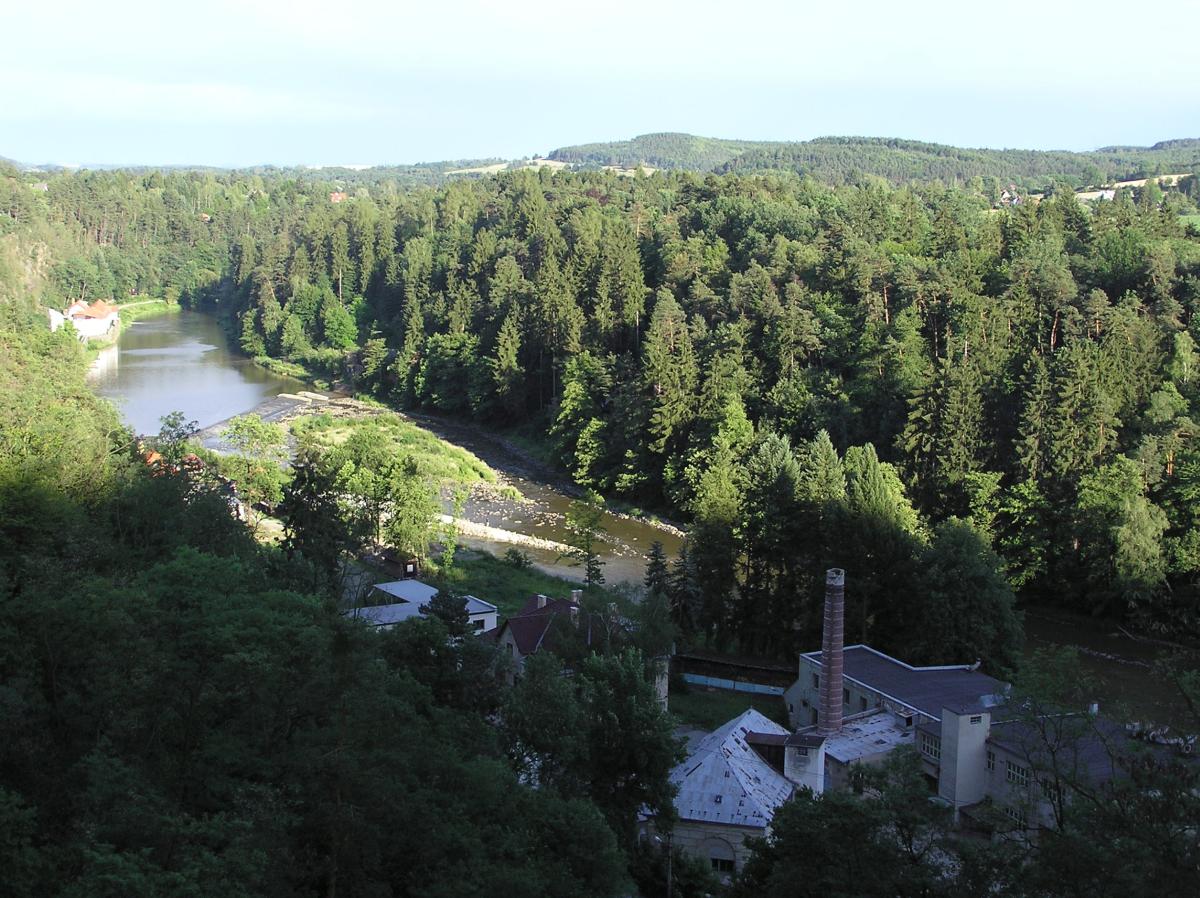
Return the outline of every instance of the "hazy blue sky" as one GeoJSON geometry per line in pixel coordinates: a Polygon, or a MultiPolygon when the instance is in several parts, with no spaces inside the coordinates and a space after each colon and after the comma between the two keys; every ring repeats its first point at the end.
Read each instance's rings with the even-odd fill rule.
{"type": "Polygon", "coordinates": [[[50,0],[4,12],[5,50],[0,57],[0,154],[26,161],[246,164],[257,163],[377,163],[529,155],[573,143],[624,138],[651,131],[681,131],[723,137],[800,140],[831,134],[899,136],[972,146],[1086,149],[1200,135],[1200,7],[1195,0],[1128,2],[913,0],[658,2],[547,3],[534,0],[394,2],[343,0],[153,2],[50,0]]]}

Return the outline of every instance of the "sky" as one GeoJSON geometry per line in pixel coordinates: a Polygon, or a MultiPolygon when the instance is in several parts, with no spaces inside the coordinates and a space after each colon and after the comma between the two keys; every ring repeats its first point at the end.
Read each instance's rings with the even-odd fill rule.
{"type": "Polygon", "coordinates": [[[895,136],[968,146],[1082,150],[1200,135],[1199,5],[1193,0],[1011,0],[983,3],[943,0],[840,0],[607,1],[553,4],[538,0],[432,0],[428,2],[348,0],[45,1],[4,12],[5,50],[0,56],[0,155],[31,164],[380,164],[545,154],[557,147],[666,130],[741,139],[804,140],[824,135],[895,136]]]}

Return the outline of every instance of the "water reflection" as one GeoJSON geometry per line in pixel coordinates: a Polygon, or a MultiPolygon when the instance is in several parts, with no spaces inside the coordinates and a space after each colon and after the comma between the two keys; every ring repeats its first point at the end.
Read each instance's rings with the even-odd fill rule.
{"type": "Polygon", "coordinates": [[[157,433],[161,418],[173,411],[181,411],[187,420],[196,420],[201,427],[246,411],[278,392],[304,388],[298,380],[276,376],[226,348],[225,337],[213,317],[194,312],[182,312],[132,322],[122,333],[116,346],[103,351],[90,372],[96,392],[116,402],[127,422],[139,433],[157,433]]]}

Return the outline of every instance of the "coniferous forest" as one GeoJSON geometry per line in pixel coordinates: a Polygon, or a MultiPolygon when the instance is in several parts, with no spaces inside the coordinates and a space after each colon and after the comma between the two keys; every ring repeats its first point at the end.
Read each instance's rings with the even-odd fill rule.
{"type": "MultiPolygon", "coordinates": [[[[995,179],[949,187],[933,179],[900,186],[868,173],[823,180],[785,172],[724,174],[523,170],[430,186],[361,173],[351,184],[275,172],[165,171],[0,172],[0,717],[0,863],[7,895],[612,895],[655,878],[632,833],[638,810],[669,807],[668,770],[680,758],[635,651],[615,651],[584,663],[570,685],[549,662],[509,693],[494,684],[495,658],[462,634],[462,621],[443,613],[380,636],[343,620],[303,554],[256,544],[214,490],[181,475],[149,476],[116,412],[86,389],[84,352],[68,334],[46,332],[43,309],[82,299],[152,295],[218,316],[235,346],[264,364],[349,388],[401,409],[421,409],[511,432],[537,447],[583,489],[681,521],[689,534],[679,558],[657,560],[656,580],[684,642],[790,660],[819,640],[823,570],[834,565],[853,571],[845,635],[921,664],[978,660],[1000,677],[1019,667],[1022,604],[1053,606],[1173,640],[1200,637],[1200,354],[1200,253],[1195,176],[1082,204],[1067,185],[1001,203],[995,179]]],[[[739,884],[744,894],[776,894],[806,827],[847,820],[878,848],[876,870],[908,869],[916,879],[863,885],[881,894],[1062,894],[1059,868],[1085,847],[1148,821],[1175,826],[1155,844],[1136,839],[1092,870],[1144,868],[1163,884],[1188,871],[1186,820],[1167,821],[1152,801],[1085,814],[1020,885],[1008,875],[1022,858],[967,854],[951,879],[878,836],[909,823],[928,835],[940,822],[902,813],[915,778],[898,766],[875,785],[897,801],[857,812],[830,799],[797,807],[739,884]]],[[[157,448],[170,459],[186,450],[166,433],[157,448]]],[[[1182,785],[1176,811],[1196,794],[1182,785]]]]}

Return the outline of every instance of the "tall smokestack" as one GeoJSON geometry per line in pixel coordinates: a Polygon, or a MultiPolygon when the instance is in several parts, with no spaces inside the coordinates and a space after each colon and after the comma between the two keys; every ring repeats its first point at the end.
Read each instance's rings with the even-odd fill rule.
{"type": "Polygon", "coordinates": [[[826,736],[840,732],[843,718],[844,610],[844,569],[827,569],[822,650],[822,671],[818,717],[818,734],[826,736]]]}

